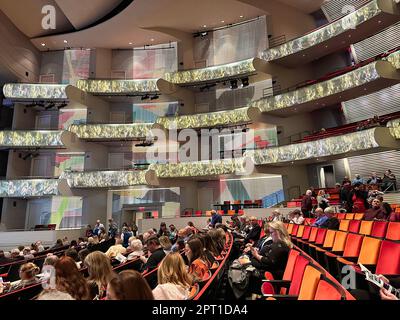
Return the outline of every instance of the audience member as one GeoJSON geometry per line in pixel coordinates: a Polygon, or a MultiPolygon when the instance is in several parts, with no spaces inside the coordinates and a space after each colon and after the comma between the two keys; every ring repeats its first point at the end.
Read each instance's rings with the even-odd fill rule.
{"type": "Polygon", "coordinates": [[[328,220],[328,216],[324,214],[324,210],[321,208],[317,208],[315,211],[316,218],[317,220],[311,225],[314,226],[319,227],[325,223],[328,220]]]}
{"type": "Polygon", "coordinates": [[[397,189],[396,177],[392,172],[391,170],[386,170],[382,180],[382,188],[384,192],[387,191],[396,191],[397,189]]]}
{"type": "Polygon", "coordinates": [[[289,215],[289,217],[293,217],[288,219],[290,219],[289,223],[297,224],[300,225],[304,223],[305,217],[304,219],[302,212],[298,209],[294,209],[289,215]]]}
{"type": "Polygon", "coordinates": [[[362,185],[364,182],[360,174],[356,174],[354,180],[353,178],[352,185],[354,186],[358,184],[358,185],[362,185]]]}
{"type": "Polygon", "coordinates": [[[301,211],[302,212],[304,217],[310,217],[312,208],[313,207],[312,202],[312,192],[311,190],[307,190],[305,196],[302,198],[301,211]]]}
{"type": "Polygon", "coordinates": [[[325,192],[322,188],[318,193],[317,199],[318,207],[322,209],[323,210],[329,206],[329,202],[328,199],[329,195],[325,194],[325,192]]]}
{"type": "Polygon", "coordinates": [[[88,278],[88,283],[90,294],[89,293],[90,299],[103,299],[106,293],[107,285],[116,275],[112,269],[111,263],[109,257],[103,253],[99,251],[95,251],[86,256],[84,261],[84,265],[88,268],[89,277],[88,278]]]}
{"type": "Polygon", "coordinates": [[[11,283],[4,283],[0,282],[0,294],[2,293],[6,293],[21,289],[25,287],[30,286],[37,283],[39,281],[36,276],[39,272],[40,270],[34,263],[30,262],[22,265],[21,266],[19,270],[20,280],[14,282],[10,284],[11,283]]]}
{"type": "Polygon", "coordinates": [[[111,279],[108,285],[107,290],[107,300],[154,300],[153,294],[147,282],[139,272],[132,270],[126,270],[121,272],[111,279]]]}
{"type": "Polygon", "coordinates": [[[379,177],[378,177],[376,172],[372,172],[371,175],[371,177],[367,180],[367,184],[374,185],[380,184],[382,181],[383,180],[379,177]]]}
{"type": "Polygon", "coordinates": [[[183,259],[179,253],[172,253],[164,258],[159,267],[157,273],[158,279],[158,283],[157,287],[153,290],[154,298],[157,300],[187,300],[189,295],[189,291],[192,284],[192,280],[188,273],[183,259]]]}
{"type": "Polygon", "coordinates": [[[211,210],[211,220],[210,225],[213,229],[217,223],[222,223],[222,217],[219,213],[218,214],[216,210],[211,210]]]}
{"type": "Polygon", "coordinates": [[[320,227],[334,230],[338,230],[339,228],[340,223],[338,219],[334,216],[335,214],[335,210],[333,207],[329,207],[324,210],[324,214],[327,218],[324,223],[321,224],[320,227]]]}
{"type": "Polygon", "coordinates": [[[364,213],[368,205],[367,199],[368,195],[366,191],[364,191],[364,186],[361,184],[357,183],[356,185],[355,183],[353,190],[350,194],[350,198],[351,202],[352,210],[353,213],[364,213]]]}
{"type": "Polygon", "coordinates": [[[147,248],[151,254],[149,258],[147,260],[146,257],[142,256],[140,258],[145,265],[144,266],[144,270],[146,270],[149,272],[156,268],[163,259],[165,257],[165,253],[162,247],[161,246],[159,239],[155,236],[150,236],[152,237],[148,238],[146,242],[147,248]]]}
{"type": "Polygon", "coordinates": [[[101,220],[97,220],[95,226],[93,230],[93,235],[101,236],[100,235],[100,231],[102,227],[105,231],[105,229],[104,225],[99,221],[101,220]]]}
{"type": "Polygon", "coordinates": [[[106,252],[106,256],[110,258],[114,258],[120,254],[125,254],[127,250],[126,249],[123,245],[122,247],[122,242],[121,238],[117,237],[115,239],[115,245],[111,246],[106,252]]]}
{"type": "Polygon", "coordinates": [[[118,232],[118,227],[115,221],[111,218],[109,220],[108,218],[109,225],[109,229],[108,234],[109,238],[115,238],[115,237],[118,232]]]}
{"type": "Polygon", "coordinates": [[[131,260],[137,257],[143,256],[144,254],[143,250],[143,246],[142,242],[138,239],[133,239],[130,243],[130,247],[131,251],[128,256],[128,260],[131,260]]]}
{"type": "Polygon", "coordinates": [[[204,254],[204,250],[201,240],[195,238],[187,242],[186,247],[185,254],[188,259],[189,263],[189,273],[193,276],[193,280],[197,282],[203,280],[204,276],[208,273],[209,269],[206,258],[204,254]]]}
{"type": "Polygon", "coordinates": [[[166,255],[170,253],[171,253],[172,247],[172,243],[170,241],[168,236],[161,236],[159,239],[162,249],[163,247],[164,252],[166,255]]]}
{"type": "Polygon", "coordinates": [[[127,248],[129,245],[129,239],[133,236],[133,232],[128,230],[127,226],[122,228],[121,238],[123,247],[127,248]]]}
{"type": "Polygon", "coordinates": [[[387,220],[389,217],[386,211],[382,208],[380,200],[376,199],[374,199],[371,204],[372,206],[371,208],[366,210],[363,219],[367,221],[380,220],[387,220]]]}
{"type": "Polygon", "coordinates": [[[56,275],[55,287],[52,287],[51,282],[48,289],[43,291],[38,298],[38,300],[85,300],[89,299],[89,289],[86,281],[83,276],[79,271],[74,260],[68,256],[64,256],[55,263],[55,277],[56,275]]]}

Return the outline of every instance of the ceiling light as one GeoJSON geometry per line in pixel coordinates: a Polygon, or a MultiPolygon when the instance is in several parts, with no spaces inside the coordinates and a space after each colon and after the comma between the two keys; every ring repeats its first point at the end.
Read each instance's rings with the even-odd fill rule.
{"type": "Polygon", "coordinates": [[[203,25],[203,28],[206,28],[207,26],[208,25],[203,25]]]}
{"type": "Polygon", "coordinates": [[[132,45],[134,43],[130,42],[129,41],[129,45],[132,45]]]}
{"type": "Polygon", "coordinates": [[[47,45],[45,43],[41,43],[41,46],[45,47],[43,46],[47,45]]]}
{"type": "Polygon", "coordinates": [[[151,42],[155,42],[153,41],[156,39],[152,38],[150,40],[151,42]]]}
{"type": "Polygon", "coordinates": [[[69,42],[66,40],[63,41],[65,44],[69,42]]]}
{"type": "Polygon", "coordinates": [[[223,21],[222,19],[221,23],[225,23],[224,19],[223,21]]]}
{"type": "Polygon", "coordinates": [[[241,15],[240,14],[240,18],[243,18],[245,16],[241,15]]]}

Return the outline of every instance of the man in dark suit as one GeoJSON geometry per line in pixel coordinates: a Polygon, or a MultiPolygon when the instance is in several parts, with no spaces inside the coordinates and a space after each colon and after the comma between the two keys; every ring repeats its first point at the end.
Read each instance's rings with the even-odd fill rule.
{"type": "Polygon", "coordinates": [[[261,228],[259,224],[258,225],[258,220],[256,217],[252,217],[250,218],[251,228],[249,232],[244,240],[245,245],[246,244],[250,242],[256,243],[260,238],[261,230],[261,228]]]}

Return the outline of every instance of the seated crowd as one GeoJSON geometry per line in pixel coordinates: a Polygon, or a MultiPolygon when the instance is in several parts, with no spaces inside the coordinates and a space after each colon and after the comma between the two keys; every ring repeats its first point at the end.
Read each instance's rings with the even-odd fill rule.
{"type": "Polygon", "coordinates": [[[225,231],[221,228],[206,227],[200,232],[191,221],[185,228],[177,230],[173,224],[167,228],[165,223],[161,223],[159,231],[151,229],[135,237],[129,227],[124,224],[120,235],[115,223],[110,219],[110,231],[104,236],[100,235],[106,230],[99,220],[94,229],[87,229],[86,234],[91,236],[70,242],[59,239],[53,247],[45,249],[39,242],[34,245],[37,251],[27,247],[11,250],[12,253],[0,251],[0,267],[15,262],[20,262],[20,279],[13,282],[0,282],[0,296],[36,284],[45,283],[44,289],[35,299],[42,300],[57,300],[128,299],[188,299],[190,290],[197,282],[201,282],[208,275],[216,260],[224,249],[226,236],[225,231]],[[125,270],[117,273],[114,267],[134,260],[140,262],[140,267],[136,270],[125,270]],[[23,262],[34,257],[33,253],[47,252],[52,251],[47,253],[41,270],[34,262],[23,262]],[[114,239],[115,243],[108,248],[104,253],[98,250],[93,250],[94,246],[108,239],[114,239]],[[144,276],[156,271],[157,279],[156,288],[152,288],[144,276]],[[60,255],[58,249],[63,249],[60,255]]]}

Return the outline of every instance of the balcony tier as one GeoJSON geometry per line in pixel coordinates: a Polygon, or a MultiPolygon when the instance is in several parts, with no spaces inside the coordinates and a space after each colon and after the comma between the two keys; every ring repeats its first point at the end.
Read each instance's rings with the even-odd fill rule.
{"type": "Polygon", "coordinates": [[[0,180],[0,197],[15,198],[20,198],[41,197],[58,195],[59,193],[58,189],[59,181],[58,179],[21,179],[19,180],[0,180]]]}

